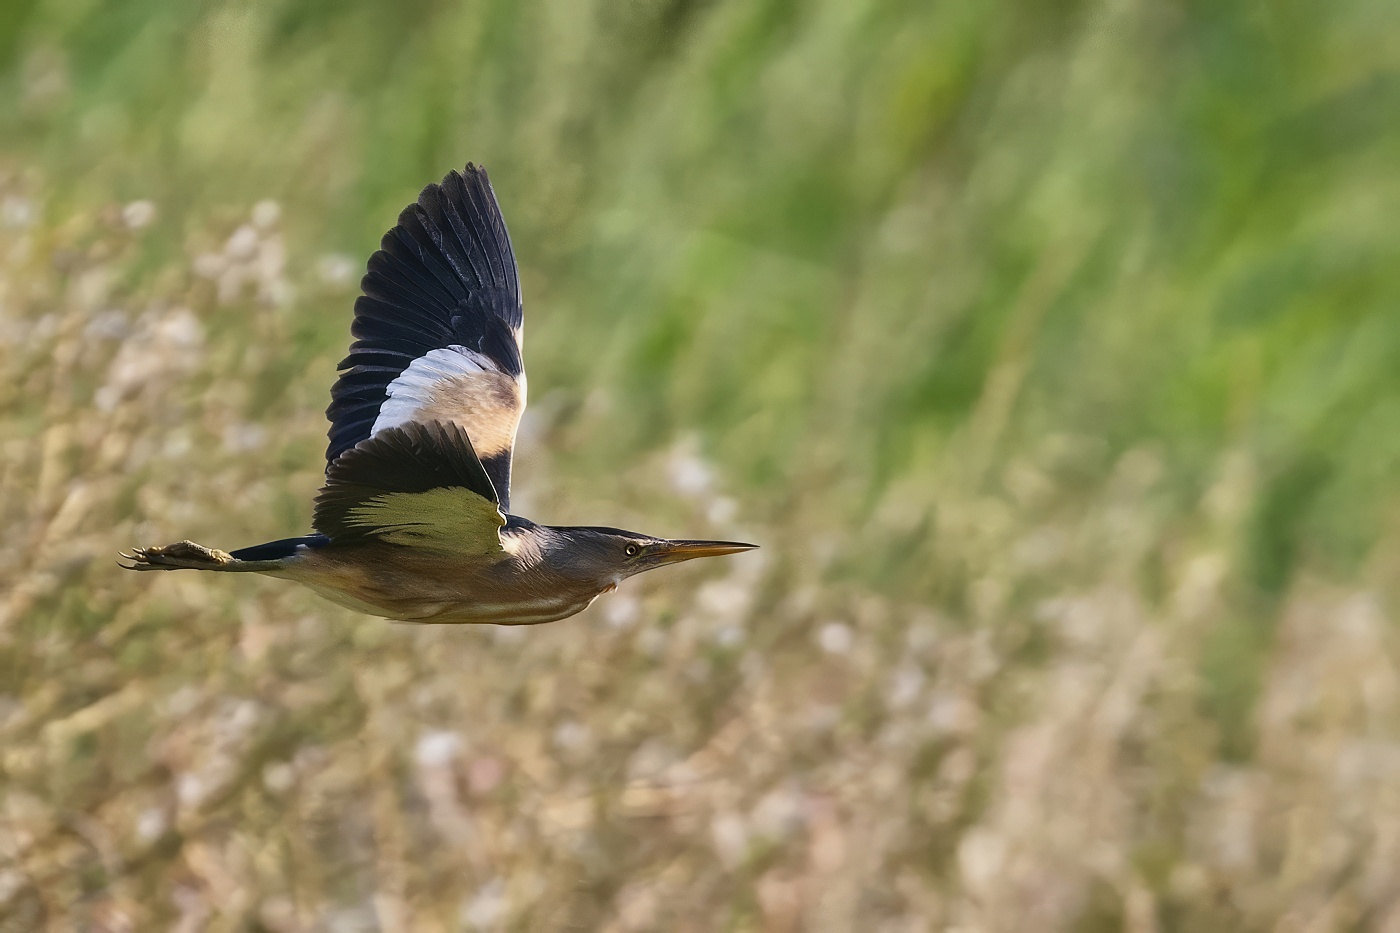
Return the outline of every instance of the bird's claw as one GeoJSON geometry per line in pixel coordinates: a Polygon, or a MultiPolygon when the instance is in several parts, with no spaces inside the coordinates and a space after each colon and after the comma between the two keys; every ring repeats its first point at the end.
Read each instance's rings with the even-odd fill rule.
{"type": "Polygon", "coordinates": [[[205,547],[188,540],[164,546],[132,547],[130,553],[120,551],[118,556],[128,561],[130,565],[118,563],[124,569],[140,571],[163,569],[207,569],[232,563],[234,558],[222,551],[205,547]]]}

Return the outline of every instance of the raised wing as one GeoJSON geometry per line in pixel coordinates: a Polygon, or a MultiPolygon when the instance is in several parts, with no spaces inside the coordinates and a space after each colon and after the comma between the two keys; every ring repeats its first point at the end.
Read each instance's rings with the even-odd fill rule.
{"type": "Polygon", "coordinates": [[[336,459],[328,469],[326,483],[314,503],[313,526],[336,543],[372,538],[395,544],[456,554],[487,556],[502,550],[499,530],[506,521],[498,505],[495,491],[465,432],[458,424],[410,422],[383,430],[336,459]]]}
{"type": "Polygon", "coordinates": [[[450,172],[439,185],[426,186],[415,204],[405,209],[370,260],[355,307],[350,354],[341,362],[327,415],[331,422],[327,454],[328,476],[338,459],[353,447],[389,428],[412,423],[451,422],[465,429],[503,508],[508,510],[512,451],[519,420],[526,403],[526,382],[521,351],[523,312],[517,268],[506,227],[484,169],[468,164],[464,173],[450,172]]]}

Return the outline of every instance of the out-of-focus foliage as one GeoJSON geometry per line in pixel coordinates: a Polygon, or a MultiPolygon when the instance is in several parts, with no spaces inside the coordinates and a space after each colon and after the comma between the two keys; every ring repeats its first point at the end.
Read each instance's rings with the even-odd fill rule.
{"type": "Polygon", "coordinates": [[[1400,930],[1400,652],[1395,621],[1400,540],[1400,9],[1392,0],[1005,2],[446,0],[12,0],[0,16],[0,930],[1113,930],[1400,930]],[[126,576],[112,562],[118,547],[182,538],[228,548],[304,531],[320,473],[324,406],[363,258],[420,186],[470,159],[489,166],[523,265],[532,396],[517,464],[517,510],[538,519],[757,539],[762,552],[636,581],[576,619],[533,629],[410,628],[356,617],[277,581],[186,574],[126,576]]]}

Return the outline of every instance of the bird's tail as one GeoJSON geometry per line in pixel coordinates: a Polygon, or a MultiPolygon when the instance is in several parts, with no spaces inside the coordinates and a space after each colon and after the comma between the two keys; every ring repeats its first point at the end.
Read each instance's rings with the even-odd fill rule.
{"type": "MultiPolygon", "coordinates": [[[[189,569],[226,572],[267,572],[280,569],[291,552],[272,559],[241,559],[237,551],[234,555],[221,550],[204,547],[187,539],[170,545],[149,547],[133,547],[130,552],[119,555],[128,563],[119,564],[126,569],[139,571],[189,569]]],[[[244,549],[252,552],[257,548],[244,549]]],[[[255,557],[263,555],[244,555],[255,557]]]]}

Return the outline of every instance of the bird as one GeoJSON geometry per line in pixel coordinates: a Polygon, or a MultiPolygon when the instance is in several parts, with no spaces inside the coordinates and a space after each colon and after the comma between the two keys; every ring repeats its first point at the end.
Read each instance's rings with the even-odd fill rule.
{"type": "Polygon", "coordinates": [[[485,169],[471,163],[423,189],[416,202],[405,208],[369,260],[353,310],[350,353],[339,364],[331,395],[325,481],[314,501],[311,533],[225,552],[186,540],[120,552],[122,568],[139,571],[184,569],[257,574],[295,581],[340,606],[392,620],[417,623],[539,624],[571,617],[634,574],[693,559],[739,553],[757,546],[734,541],[669,539],[606,526],[546,526],[509,512],[513,447],[528,393],[522,351],[523,304],[519,273],[508,231],[485,169]]]}

